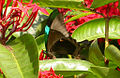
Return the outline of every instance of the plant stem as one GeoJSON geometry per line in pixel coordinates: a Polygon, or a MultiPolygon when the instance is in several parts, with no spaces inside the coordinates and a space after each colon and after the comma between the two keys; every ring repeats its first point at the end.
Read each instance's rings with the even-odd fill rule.
{"type": "Polygon", "coordinates": [[[5,39],[6,27],[3,27],[2,34],[1,32],[2,35],[1,42],[4,46],[6,42],[5,39]]]}
{"type": "Polygon", "coordinates": [[[109,22],[110,18],[105,18],[105,49],[108,47],[109,43],[109,22]]]}
{"type": "MultiPolygon", "coordinates": [[[[105,50],[109,45],[109,22],[111,18],[109,16],[109,11],[110,9],[108,4],[107,7],[107,14],[106,12],[107,16],[108,17],[104,17],[105,21],[105,50]]],[[[105,66],[108,66],[109,62],[109,58],[108,60],[105,56],[104,63],[105,61],[105,66]]]]}
{"type": "MultiPolygon", "coordinates": [[[[108,17],[106,18],[105,19],[105,50],[109,45],[109,24],[110,18],[108,17]]],[[[105,66],[108,66],[109,62],[109,61],[105,56],[105,58],[104,62],[105,60],[105,66]]]]}
{"type": "Polygon", "coordinates": [[[3,73],[3,78],[6,78],[4,74],[3,73]]]}

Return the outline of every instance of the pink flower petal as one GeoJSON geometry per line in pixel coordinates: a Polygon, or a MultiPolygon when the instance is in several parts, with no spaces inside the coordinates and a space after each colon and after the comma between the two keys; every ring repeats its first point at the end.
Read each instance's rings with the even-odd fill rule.
{"type": "Polygon", "coordinates": [[[45,10],[47,9],[41,8],[39,6],[39,10],[45,14],[48,15],[50,14],[45,10]]]}

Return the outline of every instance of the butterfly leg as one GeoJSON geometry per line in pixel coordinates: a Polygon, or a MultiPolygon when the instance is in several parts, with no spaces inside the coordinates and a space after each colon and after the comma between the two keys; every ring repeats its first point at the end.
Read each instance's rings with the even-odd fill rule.
{"type": "Polygon", "coordinates": [[[47,55],[49,57],[52,59],[56,59],[56,57],[52,52],[48,52],[47,55]]]}

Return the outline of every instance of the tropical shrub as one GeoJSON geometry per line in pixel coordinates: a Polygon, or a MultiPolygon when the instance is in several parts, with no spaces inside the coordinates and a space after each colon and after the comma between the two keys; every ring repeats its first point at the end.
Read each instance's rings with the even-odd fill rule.
{"type": "Polygon", "coordinates": [[[120,0],[0,0],[0,56],[0,78],[64,78],[100,78],[118,78],[120,74],[120,67],[119,69],[120,61],[119,63],[120,57],[120,35],[119,31],[120,27],[119,21],[120,17],[120,0]],[[56,9],[58,9],[60,13],[64,14],[64,23],[65,21],[67,31],[71,34],[71,37],[77,41],[82,48],[80,52],[80,57],[81,58],[77,59],[72,58],[72,56],[67,54],[69,56],[66,58],[60,58],[52,59],[46,55],[46,53],[42,50],[46,50],[45,45],[44,32],[44,27],[49,16],[56,9]],[[35,32],[34,35],[32,31],[28,32],[27,31],[31,29],[29,28],[33,28],[35,32]],[[84,41],[88,41],[85,44],[84,41]]]}

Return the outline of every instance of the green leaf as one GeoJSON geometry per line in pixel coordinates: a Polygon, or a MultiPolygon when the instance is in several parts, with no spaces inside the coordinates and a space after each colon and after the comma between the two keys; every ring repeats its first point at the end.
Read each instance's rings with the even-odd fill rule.
{"type": "Polygon", "coordinates": [[[36,40],[39,50],[39,54],[37,55],[40,55],[40,52],[43,50],[41,49],[46,50],[45,45],[45,36],[44,38],[45,34],[42,35],[40,35],[40,36],[36,38],[36,40]]]}
{"type": "MultiPolygon", "coordinates": [[[[87,22],[79,27],[73,32],[72,37],[78,41],[78,42],[86,40],[93,40],[99,38],[105,38],[105,20],[102,18],[98,19],[97,19],[87,22]]],[[[109,39],[120,39],[120,33],[119,35],[120,31],[119,28],[120,30],[120,25],[119,21],[120,19],[118,18],[112,18],[110,21],[109,26],[110,24],[109,29],[109,39]]]]}
{"type": "MultiPolygon", "coordinates": [[[[88,73],[86,77],[84,78],[98,78],[98,76],[92,73],[88,73]]],[[[84,77],[79,77],[82,78],[84,77]]]]}
{"type": "MultiPolygon", "coordinates": [[[[33,3],[39,3],[39,6],[42,7],[49,7],[60,8],[64,8],[75,9],[88,10],[87,7],[86,9],[82,3],[84,0],[33,0],[33,3]]],[[[29,0],[23,0],[23,2],[29,2],[29,0]]]]}
{"type": "Polygon", "coordinates": [[[88,15],[93,14],[93,12],[90,12],[86,13],[82,13],[73,17],[66,21],[66,23],[71,22],[69,21],[73,21],[80,18],[81,17],[87,16],[88,15]]]}
{"type": "Polygon", "coordinates": [[[104,67],[99,67],[95,66],[97,67],[91,67],[91,69],[95,75],[96,74],[98,77],[99,78],[116,78],[120,77],[120,72],[112,68],[104,67]]]}
{"type": "MultiPolygon", "coordinates": [[[[53,10],[52,8],[45,8],[48,13],[50,14],[54,11],[53,10]]],[[[47,16],[50,16],[45,14],[44,14],[42,11],[41,13],[47,16]]]]}
{"type": "Polygon", "coordinates": [[[0,78],[3,78],[3,74],[0,73],[0,78]]]}
{"type": "Polygon", "coordinates": [[[120,50],[116,47],[114,45],[110,45],[106,48],[105,52],[105,56],[110,60],[111,60],[118,65],[120,65],[120,50]]]}
{"type": "Polygon", "coordinates": [[[45,28],[46,25],[48,20],[47,19],[43,21],[37,26],[36,31],[35,37],[36,36],[37,38],[40,34],[44,34],[45,30],[44,32],[45,28]]]}
{"type": "Polygon", "coordinates": [[[4,46],[0,44],[0,67],[4,73],[6,77],[7,78],[37,78],[38,76],[38,71],[39,67],[38,62],[38,50],[37,45],[34,39],[31,35],[27,34],[24,35],[16,39],[10,43],[8,44],[10,45],[4,46]]]}
{"type": "Polygon", "coordinates": [[[118,9],[120,9],[120,0],[118,0],[119,5],[118,3],[118,9]]]}
{"type": "Polygon", "coordinates": [[[59,74],[66,76],[64,77],[68,76],[72,76],[76,74],[76,75],[82,73],[88,73],[90,67],[94,65],[90,63],[90,62],[82,60],[72,59],[67,59],[63,58],[65,59],[57,59],[45,60],[38,62],[40,63],[39,68],[43,70],[44,72],[44,70],[48,70],[52,67],[55,72],[59,74]]]}
{"type": "Polygon", "coordinates": [[[81,10],[70,10],[72,11],[67,11],[65,15],[63,16],[65,17],[69,15],[78,15],[84,12],[80,11],[81,10]]]}
{"type": "Polygon", "coordinates": [[[99,46],[98,45],[97,40],[93,41],[93,42],[90,47],[89,50],[89,61],[98,66],[104,66],[104,57],[101,51],[100,50],[99,46]]]}
{"type": "Polygon", "coordinates": [[[97,8],[105,5],[110,3],[118,1],[119,0],[93,0],[93,4],[92,2],[91,8],[97,8]]]}

